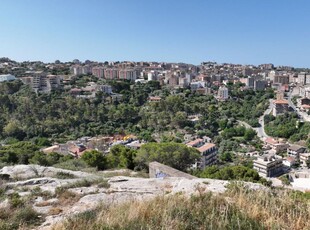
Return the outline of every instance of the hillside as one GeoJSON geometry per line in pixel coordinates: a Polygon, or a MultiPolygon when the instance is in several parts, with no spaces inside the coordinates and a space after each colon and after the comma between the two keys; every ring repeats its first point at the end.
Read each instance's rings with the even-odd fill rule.
{"type": "Polygon", "coordinates": [[[162,179],[150,178],[142,178],[139,174],[126,170],[107,171],[92,173],[66,170],[50,167],[45,167],[34,165],[5,166],[0,172],[2,178],[0,212],[0,229],[53,229],[57,230],[70,229],[204,229],[303,229],[309,229],[310,207],[310,200],[306,198],[306,194],[298,192],[268,188],[259,184],[247,183],[231,183],[227,181],[207,179],[167,178],[162,179]]]}

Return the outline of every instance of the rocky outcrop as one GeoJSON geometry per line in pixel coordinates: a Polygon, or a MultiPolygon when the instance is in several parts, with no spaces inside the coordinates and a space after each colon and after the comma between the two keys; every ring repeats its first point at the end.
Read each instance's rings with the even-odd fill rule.
{"type": "Polygon", "coordinates": [[[18,180],[25,179],[26,179],[38,177],[52,177],[56,174],[60,172],[65,173],[69,173],[75,176],[80,178],[82,177],[86,177],[93,176],[93,174],[78,171],[74,171],[57,168],[51,167],[47,167],[36,165],[16,165],[14,166],[6,166],[1,169],[0,170],[0,175],[9,175],[11,180],[12,179],[18,180]]]}
{"type": "MultiPolygon", "coordinates": [[[[105,184],[100,186],[100,183],[95,183],[86,187],[81,183],[75,183],[86,179],[93,179],[95,181],[108,175],[113,175],[113,172],[99,174],[95,174],[65,170],[49,167],[45,167],[33,165],[20,165],[16,166],[5,167],[0,170],[0,174],[8,174],[12,179],[15,175],[19,175],[19,181],[6,183],[10,188],[9,192],[27,193],[25,196],[38,196],[30,198],[33,200],[33,208],[38,212],[45,216],[45,222],[36,229],[45,230],[50,229],[56,223],[75,214],[96,208],[99,205],[108,205],[133,200],[151,199],[157,196],[167,196],[178,193],[188,196],[205,192],[223,193],[226,189],[226,185],[230,182],[226,181],[188,177],[141,178],[125,176],[117,176],[106,178],[105,184]],[[39,194],[37,195],[28,191],[23,191],[27,188],[31,190],[38,187],[40,191],[49,191],[54,197],[45,198],[39,194]],[[54,177],[58,171],[69,173],[77,177],[73,179],[59,179],[54,177]],[[55,194],[56,187],[64,187],[63,193],[67,192],[67,196],[71,196],[74,198],[67,197],[65,201],[61,194],[55,194]],[[45,177],[38,177],[38,173],[40,175],[45,177]],[[70,184],[75,184],[71,188],[70,184]]],[[[262,189],[265,187],[259,184],[245,183],[253,189],[262,189]]],[[[3,201],[0,206],[4,207],[7,205],[7,201],[3,201]]]]}

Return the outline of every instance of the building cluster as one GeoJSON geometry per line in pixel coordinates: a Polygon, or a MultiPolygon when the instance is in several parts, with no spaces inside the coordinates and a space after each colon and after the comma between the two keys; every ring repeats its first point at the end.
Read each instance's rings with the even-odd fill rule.
{"type": "Polygon", "coordinates": [[[137,136],[131,135],[117,135],[113,136],[107,136],[87,137],[83,137],[73,141],[69,141],[63,144],[57,144],[57,143],[52,146],[40,150],[44,153],[47,154],[54,152],[64,155],[71,155],[76,158],[80,158],[86,151],[95,150],[99,151],[103,153],[108,153],[111,147],[118,144],[126,146],[133,149],[139,149],[145,142],[138,140],[137,136]]]}
{"type": "MultiPolygon", "coordinates": [[[[292,86],[296,86],[299,90],[299,96],[302,98],[298,101],[302,110],[308,110],[310,107],[309,97],[310,93],[310,73],[297,71],[293,67],[285,66],[280,66],[276,67],[270,63],[258,65],[244,65],[227,63],[203,62],[199,65],[180,63],[150,62],[132,62],[128,61],[118,62],[95,62],[87,60],[83,63],[76,59],[71,62],[63,63],[59,61],[55,61],[55,63],[29,62],[18,63],[4,58],[0,66],[0,73],[10,73],[20,79],[26,84],[30,85],[33,90],[37,92],[49,92],[53,90],[61,88],[67,81],[66,79],[71,79],[80,75],[92,75],[99,79],[112,80],[126,80],[143,83],[149,81],[157,81],[161,84],[172,89],[185,88],[190,90],[199,94],[211,94],[215,95],[217,99],[225,101],[230,98],[229,90],[227,84],[242,84],[241,90],[265,90],[268,86],[279,91],[289,91],[292,86]],[[56,74],[57,70],[62,70],[62,74],[56,74]]],[[[7,76],[3,76],[0,81],[6,81],[14,79],[7,76]]],[[[284,105],[283,101],[278,101],[277,106],[280,107],[284,105]]],[[[88,91],[80,88],[82,95],[88,91]]],[[[73,89],[76,93],[80,90],[73,89]]]]}
{"type": "Polygon", "coordinates": [[[289,171],[293,167],[297,165],[306,166],[307,162],[310,158],[310,153],[306,152],[306,148],[302,146],[289,144],[280,140],[276,140],[272,138],[268,138],[265,140],[265,144],[263,148],[264,154],[257,156],[257,158],[253,163],[253,168],[261,175],[265,177],[273,177],[278,176],[289,171]]]}
{"type": "Polygon", "coordinates": [[[61,89],[62,87],[62,77],[60,76],[53,75],[49,75],[43,72],[37,71],[29,71],[26,73],[30,76],[20,78],[24,84],[28,85],[37,93],[39,92],[44,93],[48,93],[54,90],[61,89]]]}

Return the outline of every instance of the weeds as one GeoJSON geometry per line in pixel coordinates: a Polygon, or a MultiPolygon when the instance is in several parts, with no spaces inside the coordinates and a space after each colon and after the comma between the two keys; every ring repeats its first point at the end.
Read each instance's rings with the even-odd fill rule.
{"type": "Polygon", "coordinates": [[[54,177],[54,178],[63,179],[72,179],[76,178],[76,176],[70,173],[59,171],[61,172],[57,172],[54,177]]]}
{"type": "Polygon", "coordinates": [[[202,191],[198,191],[198,195],[188,197],[183,195],[167,196],[161,196],[152,200],[144,201],[133,201],[122,204],[117,204],[107,207],[102,207],[94,211],[87,212],[74,217],[55,227],[55,230],[73,229],[77,230],[88,229],[92,229],[96,230],[103,229],[250,229],[254,230],[265,229],[310,229],[310,202],[308,193],[302,193],[285,190],[264,189],[258,190],[253,190],[241,183],[230,183],[227,187],[227,192],[220,194],[213,194],[209,192],[202,191]],[[293,219],[297,221],[289,221],[293,219]]]}

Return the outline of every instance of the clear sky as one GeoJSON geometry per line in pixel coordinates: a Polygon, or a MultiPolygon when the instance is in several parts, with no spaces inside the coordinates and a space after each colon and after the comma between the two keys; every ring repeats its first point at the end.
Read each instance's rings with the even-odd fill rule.
{"type": "Polygon", "coordinates": [[[245,64],[273,63],[277,65],[289,65],[297,67],[310,67],[310,0],[166,0],[20,0],[0,0],[0,56],[7,57],[18,61],[37,60],[52,62],[58,59],[62,61],[70,61],[76,58],[83,61],[87,59],[97,61],[154,61],[183,62],[195,64],[207,61],[227,62],[245,64]]]}

